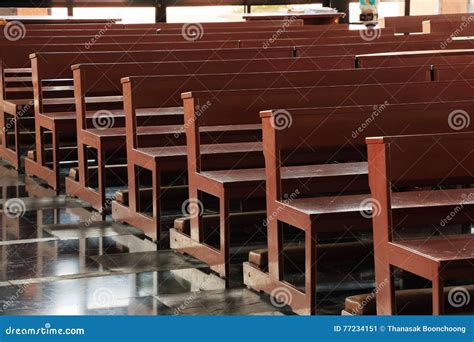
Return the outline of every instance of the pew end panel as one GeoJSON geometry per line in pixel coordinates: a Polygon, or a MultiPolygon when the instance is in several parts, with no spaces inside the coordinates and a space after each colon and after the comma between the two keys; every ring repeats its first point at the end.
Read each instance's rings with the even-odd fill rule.
{"type": "MultiPolygon", "coordinates": [[[[451,235],[442,233],[446,226],[454,224],[464,224],[471,225],[474,211],[473,169],[474,161],[474,134],[470,132],[426,135],[387,136],[367,139],[369,155],[369,178],[372,197],[380,212],[373,217],[377,285],[386,284],[377,296],[377,314],[388,315],[396,313],[395,293],[393,283],[393,272],[395,267],[414,273],[432,282],[432,302],[433,314],[444,314],[444,282],[457,278],[466,278],[473,277],[474,241],[471,234],[451,235]],[[414,229],[427,224],[432,224],[441,232],[441,236],[427,236],[416,238],[403,238],[394,233],[401,225],[410,225],[410,221],[414,229]],[[417,202],[417,205],[401,214],[400,205],[401,201],[417,202]]],[[[457,115],[465,115],[467,111],[459,110],[457,115]]]]}

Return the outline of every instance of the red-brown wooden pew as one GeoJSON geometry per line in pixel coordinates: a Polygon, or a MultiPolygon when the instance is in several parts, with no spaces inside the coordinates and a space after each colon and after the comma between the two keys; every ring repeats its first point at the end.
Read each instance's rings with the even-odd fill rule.
{"type": "Polygon", "coordinates": [[[368,54],[356,56],[356,66],[361,68],[368,67],[400,66],[438,64],[465,64],[472,63],[474,56],[474,49],[462,49],[458,50],[443,50],[394,52],[368,54]]]}
{"type": "MultiPolygon", "coordinates": [[[[371,117],[374,110],[372,106],[327,108],[287,109],[292,118],[292,126],[284,129],[275,128],[274,122],[279,114],[277,110],[261,112],[266,163],[265,172],[267,176],[268,248],[267,265],[258,265],[253,261],[244,264],[244,283],[254,289],[275,295],[277,287],[289,295],[288,305],[296,312],[302,314],[315,314],[317,299],[317,277],[319,244],[325,233],[354,234],[358,231],[370,229],[372,225],[370,217],[380,209],[373,205],[367,183],[365,192],[352,192],[350,187],[333,186],[325,193],[319,189],[307,190],[300,183],[296,187],[285,180],[285,173],[293,167],[288,165],[289,159],[284,157],[288,153],[295,155],[309,153],[315,157],[320,156],[320,162],[305,162],[305,170],[315,167],[337,168],[335,172],[327,173],[326,181],[334,181],[347,174],[353,177],[351,185],[361,176],[353,171],[353,163],[344,164],[356,160],[366,161],[365,137],[388,133],[400,134],[446,132],[452,132],[448,119],[450,112],[455,108],[473,112],[473,101],[439,102],[430,101],[426,103],[387,104],[379,115],[358,134],[354,135],[354,129],[371,117]],[[289,227],[298,228],[304,235],[304,248],[299,248],[300,260],[305,260],[297,265],[304,270],[303,284],[296,284],[285,281],[285,249],[290,246],[282,240],[284,229],[289,227]],[[285,191],[293,192],[299,189],[299,194],[287,200],[282,196],[285,191]],[[338,164],[327,164],[336,160],[338,164]]],[[[415,210],[420,204],[419,196],[406,196],[402,193],[393,198],[396,208],[395,212],[397,219],[406,217],[406,213],[415,210]]],[[[303,184],[310,183],[316,175],[308,174],[308,179],[298,177],[303,184]]],[[[412,216],[403,225],[409,226],[417,223],[417,218],[412,216]]]]}
{"type": "Polygon", "coordinates": [[[379,208],[373,216],[374,255],[376,278],[376,287],[381,290],[376,292],[377,314],[382,315],[397,314],[393,274],[393,268],[397,267],[422,277],[432,282],[432,314],[437,315],[444,314],[444,284],[449,281],[474,278],[474,238],[473,234],[446,234],[446,226],[454,224],[471,224],[474,216],[474,132],[464,133],[455,133],[469,128],[469,116],[473,109],[467,110],[463,105],[451,104],[450,111],[454,116],[447,117],[451,132],[446,134],[389,136],[367,137],[370,188],[373,203],[379,208]],[[424,235],[415,238],[395,233],[399,226],[407,226],[408,222],[414,222],[412,229],[429,225],[436,227],[440,234],[424,235]],[[413,203],[411,210],[400,211],[401,203],[413,203]]]}
{"type": "Polygon", "coordinates": [[[407,16],[387,17],[379,19],[379,26],[383,28],[391,28],[395,30],[395,33],[418,33],[423,32],[423,22],[429,20],[435,20],[450,21],[459,22],[463,20],[472,14],[466,13],[458,13],[456,14],[426,15],[413,15],[407,16]]]}
{"type": "MultiPolygon", "coordinates": [[[[188,93],[183,95],[186,129],[188,165],[189,195],[191,201],[196,201],[202,198],[202,194],[208,194],[218,198],[220,205],[218,209],[220,216],[220,237],[218,246],[209,246],[203,233],[204,229],[199,216],[195,215],[191,216],[191,236],[175,230],[169,239],[176,250],[190,254],[207,263],[223,277],[228,275],[230,263],[229,256],[230,234],[229,202],[233,200],[254,198],[262,195],[262,186],[265,181],[265,175],[260,172],[247,174],[238,170],[246,167],[250,164],[261,168],[263,164],[260,144],[254,144],[247,149],[245,153],[234,153],[235,166],[231,168],[225,168],[220,171],[210,171],[200,155],[200,148],[220,150],[219,144],[209,146],[201,145],[199,141],[199,129],[222,125],[235,125],[256,124],[259,120],[254,113],[268,106],[276,108],[300,107],[327,106],[373,105],[386,102],[395,103],[464,100],[470,99],[470,81],[450,81],[446,82],[426,83],[421,82],[377,85],[355,85],[305,88],[237,91],[213,91],[188,93]],[[212,104],[204,111],[198,113],[194,108],[209,102],[212,104]],[[218,113],[227,113],[224,117],[218,113]]],[[[233,148],[228,148],[230,159],[233,148]]],[[[278,119],[290,120],[284,115],[278,119]]]]}
{"type": "MultiPolygon", "coordinates": [[[[208,60],[205,65],[215,64],[218,69],[230,64],[237,70],[261,71],[266,70],[285,70],[285,68],[290,68],[296,70],[303,67],[307,69],[309,64],[311,68],[325,68],[336,66],[342,68],[349,68],[353,62],[353,58],[343,56],[339,58],[331,57],[320,57],[301,59],[301,61],[296,63],[294,58],[288,59],[267,59],[220,61],[213,62],[208,60]]],[[[66,116],[54,114],[55,111],[74,110],[74,101],[70,99],[49,99],[35,107],[36,115],[36,132],[41,132],[41,127],[48,130],[57,130],[53,127],[53,123],[58,120],[66,120],[68,125],[75,124],[75,112],[69,112],[66,116]]],[[[57,163],[48,164],[49,167],[45,167],[44,162],[37,152],[35,160],[29,159],[25,160],[25,169],[28,174],[35,175],[47,181],[49,185],[59,190],[59,177],[57,177],[57,163]]],[[[58,70],[49,62],[43,58],[33,58],[33,68],[37,70],[34,74],[38,81],[34,81],[35,87],[35,98],[40,99],[41,88],[39,80],[57,77],[62,78],[67,77],[70,72],[66,67],[58,75],[58,70]]],[[[160,62],[162,63],[149,64],[150,72],[157,67],[163,68],[172,67],[172,63],[179,66],[183,71],[183,62],[160,62]]],[[[190,62],[189,70],[199,70],[203,73],[202,61],[190,62]]],[[[38,151],[41,151],[42,142],[40,140],[41,134],[37,134],[37,145],[38,151]]],[[[53,151],[59,149],[59,145],[55,140],[53,151]]],[[[138,68],[143,67],[144,63],[139,63],[138,68]]],[[[117,106],[122,99],[117,98],[117,106]]],[[[67,128],[62,128],[63,132],[67,132],[67,128]]],[[[89,114],[94,115],[94,111],[89,114]]]]}
{"type": "MultiPolygon", "coordinates": [[[[146,143],[137,134],[136,109],[143,108],[161,108],[171,104],[179,105],[181,101],[177,98],[183,90],[227,89],[242,89],[256,87],[278,88],[291,86],[298,87],[306,85],[320,86],[353,83],[367,84],[376,83],[428,81],[431,77],[431,72],[429,68],[410,67],[406,68],[369,69],[353,70],[286,71],[270,72],[254,74],[242,74],[163,76],[133,76],[124,80],[124,103],[129,104],[124,107],[127,120],[127,145],[128,191],[127,195],[128,203],[113,202],[113,219],[131,224],[145,231],[148,236],[159,239],[161,226],[160,203],[161,192],[159,183],[150,190],[154,193],[147,197],[151,199],[147,205],[139,201],[147,191],[138,191],[138,168],[145,169],[151,173],[151,179],[159,180],[163,172],[172,172],[182,175],[186,173],[186,165],[183,136],[184,128],[170,128],[169,133],[178,136],[173,139],[166,140],[160,145],[157,141],[152,145],[146,143]],[[160,150],[168,148],[171,144],[182,146],[182,150],[177,150],[180,163],[156,157],[160,150]],[[154,89],[160,89],[159,96],[154,89]]],[[[158,128],[156,132],[161,132],[163,128],[158,128]]]]}
{"type": "MultiPolygon", "coordinates": [[[[107,150],[106,146],[110,146],[123,159],[123,154],[117,146],[122,146],[122,150],[125,150],[125,129],[120,134],[120,130],[115,129],[113,135],[107,132],[104,132],[104,128],[98,131],[97,127],[88,127],[94,132],[95,142],[93,142],[89,139],[90,143],[84,145],[83,140],[88,138],[82,134],[90,134],[91,131],[86,126],[85,113],[81,113],[84,117],[77,133],[79,150],[82,155],[79,156],[79,172],[73,172],[74,175],[78,175],[79,179],[71,178],[67,180],[69,187],[66,189],[68,194],[79,197],[92,204],[94,208],[99,209],[103,208],[106,200],[106,184],[105,180],[106,170],[106,164],[113,164],[113,158],[106,158],[106,155],[114,155],[111,150],[107,150]],[[88,185],[87,166],[84,161],[89,160],[86,156],[87,152],[91,147],[99,154],[98,159],[101,162],[97,165],[98,173],[93,175],[98,178],[95,182],[99,186],[95,189],[88,185]]],[[[133,66],[127,69],[126,67],[119,64],[114,66],[93,66],[85,67],[83,72],[78,72],[75,78],[79,85],[76,89],[84,89],[83,93],[75,93],[81,98],[93,97],[95,92],[102,94],[108,93],[111,96],[117,95],[117,86],[110,82],[111,78],[117,80],[128,73],[133,75],[133,66]],[[108,92],[100,82],[102,78],[106,80],[105,84],[109,87],[108,92]],[[107,69],[107,72],[103,73],[99,69],[107,69]],[[94,89],[94,85],[98,85],[97,89],[94,89]]],[[[155,216],[154,220],[155,230],[158,230],[160,220],[155,216]]],[[[140,67],[136,72],[146,75],[149,71],[140,67]]]]}
{"type": "MultiPolygon", "coordinates": [[[[135,108],[161,108],[173,96],[166,91],[174,91],[172,87],[176,87],[174,95],[187,88],[196,90],[202,88],[201,82],[206,81],[206,86],[211,89],[211,84],[221,84],[224,75],[203,75],[198,77],[194,76],[175,77],[175,82],[170,81],[167,76],[131,77],[124,81],[124,102],[133,103],[133,107],[125,106],[125,115],[133,120],[128,122],[129,129],[128,136],[127,155],[128,179],[136,179],[136,168],[147,169],[151,174],[153,179],[157,179],[155,173],[159,170],[163,162],[154,167],[153,156],[149,154],[147,160],[143,151],[137,150],[137,146],[142,146],[140,137],[135,137],[137,128],[135,122],[135,108]],[[154,90],[158,88],[167,95],[163,98],[156,94],[154,90]],[[134,166],[134,160],[139,160],[138,164],[134,166]],[[141,157],[131,157],[136,153],[141,157]]],[[[313,78],[318,86],[357,83],[381,83],[436,80],[453,80],[474,77],[474,66],[467,65],[428,67],[412,67],[376,69],[317,71],[274,73],[266,73],[272,88],[288,84],[277,75],[288,77],[295,80],[290,82],[295,86],[302,84],[307,77],[313,78]],[[299,75],[300,79],[293,79],[299,75]],[[304,73],[312,76],[303,76],[304,73]]],[[[150,236],[155,236],[155,231],[159,231],[160,225],[160,188],[146,190],[138,192],[136,182],[128,182],[129,186],[126,193],[127,203],[113,202],[113,217],[119,221],[126,222],[144,230],[150,236]],[[139,203],[145,192],[150,200],[148,206],[139,203]],[[152,213],[145,213],[153,208],[152,213]],[[156,191],[154,195],[150,195],[152,191],[156,191]]],[[[235,87],[235,83],[230,81],[222,83],[227,89],[235,87]]],[[[254,87],[258,85],[262,80],[255,79],[254,87]]],[[[183,169],[179,168],[175,172],[183,173],[183,169]]],[[[175,144],[179,141],[172,140],[175,144]]],[[[157,143],[154,147],[160,147],[157,143]]],[[[178,101],[173,104],[178,105],[178,101]]]]}

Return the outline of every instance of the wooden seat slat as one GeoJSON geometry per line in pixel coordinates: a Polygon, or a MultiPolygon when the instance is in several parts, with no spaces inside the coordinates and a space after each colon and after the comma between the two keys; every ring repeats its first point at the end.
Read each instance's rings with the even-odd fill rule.
{"type": "MultiPolygon", "coordinates": [[[[464,236],[451,236],[435,237],[428,239],[405,239],[397,240],[396,243],[389,243],[389,248],[394,250],[399,249],[403,249],[412,253],[415,253],[438,262],[458,260],[463,260],[467,258],[474,259],[474,236],[470,235],[466,235],[464,236]]],[[[462,198],[457,198],[457,203],[455,199],[450,205],[457,206],[462,202],[462,198]]],[[[474,202],[469,204],[474,205],[474,202]]]]}
{"type": "MultiPolygon", "coordinates": [[[[137,129],[137,135],[141,136],[150,135],[174,134],[183,130],[183,125],[165,125],[163,126],[139,126],[137,129]]],[[[203,133],[223,132],[242,131],[249,131],[249,133],[253,131],[258,131],[261,129],[260,125],[239,125],[237,126],[223,126],[207,127],[202,130],[203,133]]],[[[125,138],[126,136],[126,127],[113,127],[106,130],[100,129],[89,129],[85,132],[100,137],[115,136],[125,138]]],[[[168,114],[172,113],[183,114],[183,111],[169,111],[169,108],[165,108],[164,113],[168,114]]]]}
{"type": "MultiPolygon", "coordinates": [[[[201,145],[201,152],[206,155],[211,155],[227,154],[239,153],[237,154],[245,153],[260,152],[262,151],[262,147],[260,142],[248,142],[244,143],[229,143],[223,144],[201,145]]],[[[140,152],[151,156],[155,158],[163,158],[181,156],[187,156],[187,150],[185,145],[181,146],[152,147],[150,148],[141,148],[140,152]]]]}
{"type": "MultiPolygon", "coordinates": [[[[342,213],[348,213],[360,211],[370,211],[372,203],[370,201],[370,195],[347,195],[343,196],[330,196],[318,198],[295,199],[285,205],[309,215],[318,215],[342,213]],[[361,203],[367,204],[361,208],[361,203]]],[[[445,206],[454,207],[462,203],[466,196],[466,189],[451,189],[440,191],[418,191],[398,192],[392,195],[392,207],[394,210],[401,209],[423,208],[429,210],[437,207],[441,207],[445,206]]],[[[474,205],[474,200],[470,201],[465,205],[474,205]]],[[[343,164],[340,171],[346,169],[343,164]]]]}
{"type": "MultiPolygon", "coordinates": [[[[367,174],[367,162],[358,162],[356,163],[330,164],[295,166],[282,167],[282,179],[299,179],[315,177],[328,177],[337,176],[360,175],[367,174]]],[[[206,171],[200,172],[203,176],[217,182],[229,184],[235,182],[249,181],[260,182],[265,180],[265,168],[253,168],[251,169],[217,170],[215,171],[206,171]]]]}
{"type": "MultiPolygon", "coordinates": [[[[143,108],[137,109],[137,117],[149,117],[150,115],[157,116],[164,115],[162,116],[174,115],[181,116],[183,112],[181,107],[170,107],[166,108],[143,108]]],[[[41,113],[42,117],[48,118],[52,121],[62,121],[66,120],[71,121],[74,125],[76,122],[76,112],[50,112],[48,113],[41,113]]],[[[124,110],[110,109],[109,111],[115,118],[125,117],[124,110]]],[[[90,110],[86,112],[86,118],[93,118],[97,111],[90,110]]]]}

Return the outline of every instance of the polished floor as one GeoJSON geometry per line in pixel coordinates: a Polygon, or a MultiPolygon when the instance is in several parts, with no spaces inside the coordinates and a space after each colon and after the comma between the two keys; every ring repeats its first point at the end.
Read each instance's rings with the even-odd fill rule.
{"type": "MultiPolygon", "coordinates": [[[[157,250],[156,245],[132,227],[114,222],[108,216],[105,221],[83,201],[56,194],[36,180],[17,173],[5,163],[0,161],[1,216],[0,235],[0,315],[80,315],[84,314],[167,315],[284,315],[292,313],[279,305],[273,305],[268,296],[251,291],[242,285],[239,262],[231,268],[235,278],[230,289],[225,289],[223,280],[212,273],[205,264],[195,259],[167,250],[157,250]]],[[[370,274],[365,281],[364,273],[358,273],[356,283],[353,278],[348,278],[345,283],[329,278],[320,281],[322,291],[319,314],[340,314],[346,296],[353,290],[367,290],[373,285],[370,274]],[[338,291],[333,290],[337,284],[338,291]]]]}

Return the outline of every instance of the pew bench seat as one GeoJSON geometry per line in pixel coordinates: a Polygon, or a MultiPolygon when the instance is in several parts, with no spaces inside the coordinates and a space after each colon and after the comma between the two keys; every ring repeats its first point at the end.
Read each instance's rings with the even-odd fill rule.
{"type": "MultiPolygon", "coordinates": [[[[32,94],[33,92],[33,87],[27,86],[13,86],[11,87],[7,87],[5,91],[7,95],[8,94],[17,94],[28,93],[32,94]]],[[[42,88],[43,92],[52,92],[69,91],[73,91],[74,87],[71,85],[55,85],[53,86],[43,86],[42,88]]]]}
{"type": "MultiPolygon", "coordinates": [[[[122,162],[119,157],[126,153],[126,132],[125,127],[115,127],[108,129],[93,129],[81,130],[82,137],[79,146],[79,153],[88,148],[95,148],[98,152],[98,168],[99,186],[97,190],[91,189],[88,185],[89,179],[86,179],[86,173],[84,169],[84,176],[80,175],[78,181],[71,178],[66,178],[66,193],[71,196],[78,197],[87,201],[96,209],[104,208],[106,197],[107,178],[105,174],[107,166],[122,162]],[[113,151],[114,158],[108,158],[108,151],[113,151]]],[[[184,169],[186,164],[187,148],[184,144],[184,138],[180,124],[170,126],[139,126],[137,133],[138,139],[146,146],[159,140],[163,141],[162,147],[143,147],[136,150],[133,156],[128,155],[129,160],[133,160],[140,166],[148,169],[164,171],[177,171],[184,169]]],[[[234,141],[241,141],[242,134],[256,135],[260,139],[261,129],[259,124],[253,125],[227,126],[204,128],[202,132],[204,141],[207,139],[213,142],[222,139],[226,141],[221,144],[214,144],[204,148],[203,153],[207,155],[209,159],[219,160],[227,165],[231,165],[227,157],[234,158],[236,154],[241,155],[261,154],[261,143],[239,143],[234,141]]],[[[161,109],[166,115],[177,111],[169,108],[161,109]]],[[[155,120],[158,116],[153,116],[149,121],[155,120]]],[[[85,153],[82,160],[86,160],[87,156],[85,153]]],[[[182,116],[179,116],[179,121],[182,121],[182,116]]],[[[126,168],[122,174],[126,175],[126,168]]],[[[125,175],[121,180],[127,179],[125,175]]],[[[160,120],[164,125],[168,124],[160,120]]],[[[140,120],[140,115],[136,116],[140,120]]]]}
{"type": "MultiPolygon", "coordinates": [[[[425,289],[411,289],[397,290],[395,294],[397,306],[397,313],[404,315],[430,315],[432,311],[432,290],[429,288],[425,289]]],[[[366,293],[347,297],[345,301],[345,307],[342,312],[343,315],[376,315],[376,296],[372,293],[366,293]]],[[[454,307],[450,305],[446,307],[446,314],[453,314],[472,313],[474,310],[474,301],[471,300],[465,305],[458,307],[454,307]]],[[[457,288],[453,286],[444,288],[444,293],[445,301],[448,302],[449,293],[457,288]]],[[[461,286],[469,293],[471,299],[474,295],[474,285],[461,286]]]]}
{"type": "MultiPolygon", "coordinates": [[[[327,261],[332,263],[339,262],[348,263],[347,255],[349,255],[358,262],[368,255],[371,255],[373,248],[372,242],[368,240],[359,240],[361,241],[349,242],[327,243],[318,244],[318,251],[322,257],[326,258],[327,261]]],[[[254,250],[249,253],[248,262],[262,270],[267,269],[268,265],[268,248],[263,248],[261,249],[254,250]]],[[[291,260],[290,264],[299,265],[304,265],[305,256],[304,255],[304,246],[288,246],[283,249],[283,253],[287,259],[291,260]]]]}
{"type": "MultiPolygon", "coordinates": [[[[115,96],[100,96],[90,97],[86,98],[86,104],[108,103],[123,103],[123,97],[119,95],[115,96]]],[[[59,97],[57,98],[47,98],[43,100],[43,105],[47,106],[64,105],[75,105],[75,97],[59,97]]]]}
{"type": "MultiPolygon", "coordinates": [[[[367,174],[367,162],[353,162],[355,163],[333,164],[309,165],[285,167],[282,168],[282,178],[287,180],[294,179],[305,179],[316,177],[350,176],[367,174]]],[[[236,185],[241,186],[244,181],[247,185],[248,182],[261,182],[265,181],[265,168],[256,168],[254,169],[234,169],[228,170],[206,171],[201,172],[200,176],[208,179],[215,183],[225,186],[229,186],[236,185]]]]}
{"type": "Polygon", "coordinates": [[[5,74],[16,74],[27,73],[31,74],[32,72],[32,68],[6,68],[4,71],[5,74]]]}
{"type": "MultiPolygon", "coordinates": [[[[64,142],[64,139],[76,136],[77,128],[76,120],[77,116],[76,111],[59,111],[53,112],[40,113],[36,116],[37,124],[41,128],[51,131],[54,137],[52,147],[60,161],[75,161],[77,157],[77,153],[69,153],[59,156],[59,152],[64,142]]],[[[52,163],[48,168],[46,165],[47,161],[39,160],[37,153],[35,159],[25,158],[25,170],[27,174],[37,176],[47,181],[48,185],[58,191],[60,187],[59,168],[58,163],[52,163]]],[[[175,124],[182,121],[182,107],[169,107],[164,109],[160,108],[145,108],[137,109],[137,114],[140,124],[145,124],[152,117],[156,115],[160,116],[160,122],[171,124],[175,124]]],[[[107,117],[112,117],[116,126],[125,126],[125,115],[123,109],[108,109],[103,115],[107,117]]],[[[93,121],[95,117],[100,125],[101,119],[101,115],[98,110],[87,110],[86,117],[88,126],[93,126],[93,121]]],[[[88,103],[103,106],[104,97],[96,97],[94,98],[88,98],[88,103]]],[[[71,100],[66,101],[53,99],[46,99],[46,103],[67,103],[71,100]]],[[[116,100],[116,104],[120,103],[121,96],[108,97],[109,100],[116,100]]]]}
{"type": "MultiPolygon", "coordinates": [[[[310,216],[315,217],[319,215],[332,214],[339,214],[371,210],[370,194],[363,194],[359,195],[331,196],[309,198],[295,199],[287,203],[279,202],[283,206],[310,216]]],[[[462,203],[474,205],[474,199],[471,204],[465,202],[466,195],[470,194],[464,189],[446,189],[438,191],[426,190],[411,191],[395,193],[392,196],[392,206],[395,210],[418,209],[429,210],[441,207],[455,207],[462,203]]]]}
{"type": "MultiPolygon", "coordinates": [[[[451,235],[440,237],[436,237],[398,240],[388,243],[390,261],[396,265],[396,261],[414,255],[415,258],[420,258],[435,267],[443,267],[444,264],[449,263],[451,268],[457,264],[461,266],[474,265],[474,235],[468,234],[461,235],[451,235]]],[[[404,264],[404,268],[410,271],[410,265],[404,264]]],[[[432,270],[427,270],[428,274],[432,270]]]]}
{"type": "Polygon", "coordinates": [[[13,84],[20,83],[31,83],[32,81],[32,77],[30,76],[6,76],[4,80],[6,84],[8,84],[15,83],[13,84]]]}
{"type": "MultiPolygon", "coordinates": [[[[76,112],[67,111],[65,112],[51,112],[38,114],[41,119],[41,123],[45,125],[45,128],[51,129],[55,123],[69,123],[75,127],[77,117],[76,112]]],[[[137,109],[137,117],[144,119],[149,117],[158,115],[163,116],[163,120],[169,118],[176,122],[176,118],[182,116],[182,107],[172,107],[163,109],[155,108],[145,109],[147,108],[137,109]]],[[[125,117],[124,111],[120,109],[112,109],[106,111],[114,118],[124,119],[125,117]]],[[[92,110],[86,112],[86,118],[92,120],[97,112],[92,110]]],[[[107,134],[109,128],[100,130],[103,134],[107,134]]]]}
{"type": "MultiPolygon", "coordinates": [[[[173,142],[173,139],[178,139],[183,129],[183,125],[166,124],[169,115],[171,114],[173,119],[180,114],[179,109],[173,110],[168,110],[168,108],[164,108],[161,112],[157,108],[157,112],[153,114],[153,119],[155,119],[161,115],[163,116],[163,125],[141,126],[137,127],[137,135],[140,141],[144,138],[151,137],[165,137],[169,135],[169,142],[173,142]]],[[[126,137],[126,127],[111,127],[113,128],[101,129],[90,129],[84,130],[81,132],[87,136],[94,137],[98,139],[119,139],[125,141],[126,137]]],[[[231,126],[226,126],[204,127],[200,132],[209,134],[211,136],[214,132],[218,135],[223,132],[226,132],[226,136],[233,132],[241,134],[243,131],[250,134],[260,132],[260,125],[240,125],[239,127],[231,126]]],[[[140,115],[140,110],[137,110],[138,118],[140,115]]],[[[141,114],[142,117],[145,114],[141,114]]]]}
{"type": "MultiPolygon", "coordinates": [[[[246,142],[242,143],[229,143],[219,144],[201,145],[201,152],[202,154],[210,156],[214,158],[219,155],[232,157],[236,154],[241,154],[245,153],[247,156],[251,154],[261,154],[262,150],[261,142],[246,142]]],[[[138,152],[148,157],[151,157],[155,159],[162,159],[178,157],[187,156],[187,147],[183,145],[181,146],[151,147],[137,149],[138,152]]]]}
{"type": "Polygon", "coordinates": [[[4,100],[3,103],[3,110],[4,112],[12,115],[16,115],[17,113],[21,113],[24,115],[29,115],[34,113],[34,109],[32,104],[33,100],[31,99],[14,99],[10,100],[4,100]]]}

